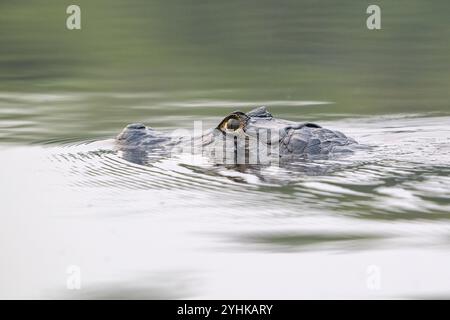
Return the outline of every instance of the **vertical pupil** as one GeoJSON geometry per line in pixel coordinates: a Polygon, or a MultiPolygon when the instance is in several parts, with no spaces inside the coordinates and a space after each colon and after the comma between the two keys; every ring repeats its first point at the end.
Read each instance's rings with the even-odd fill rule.
{"type": "Polygon", "coordinates": [[[230,129],[234,130],[238,129],[240,125],[240,121],[236,119],[232,118],[227,121],[227,128],[230,129]]]}

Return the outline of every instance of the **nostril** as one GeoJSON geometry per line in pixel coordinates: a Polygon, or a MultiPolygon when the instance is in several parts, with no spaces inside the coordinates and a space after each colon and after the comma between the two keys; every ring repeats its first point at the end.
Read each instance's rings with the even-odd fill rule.
{"type": "Polygon", "coordinates": [[[236,130],[240,127],[240,121],[236,119],[232,118],[227,121],[227,129],[236,130]]]}
{"type": "Polygon", "coordinates": [[[133,129],[137,130],[144,129],[147,127],[144,124],[140,123],[135,123],[127,125],[127,129],[133,129]]]}

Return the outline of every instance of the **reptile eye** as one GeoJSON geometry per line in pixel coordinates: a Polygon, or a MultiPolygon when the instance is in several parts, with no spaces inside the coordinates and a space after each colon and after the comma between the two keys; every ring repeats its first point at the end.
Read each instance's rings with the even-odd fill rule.
{"type": "Polygon", "coordinates": [[[216,129],[220,130],[224,134],[228,133],[232,133],[236,131],[241,131],[241,130],[245,132],[246,126],[246,124],[249,118],[245,113],[239,111],[235,111],[223,119],[217,127],[216,129]]]}
{"type": "Polygon", "coordinates": [[[240,121],[236,119],[232,118],[230,118],[227,122],[227,129],[236,130],[240,127],[240,121]]]}

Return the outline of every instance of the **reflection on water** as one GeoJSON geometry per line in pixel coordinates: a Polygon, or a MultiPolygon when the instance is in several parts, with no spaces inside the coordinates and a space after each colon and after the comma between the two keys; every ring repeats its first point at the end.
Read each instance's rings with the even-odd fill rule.
{"type": "Polygon", "coordinates": [[[278,252],[282,250],[313,250],[324,249],[329,250],[336,249],[346,251],[353,249],[366,250],[369,248],[371,243],[375,246],[380,246],[381,240],[383,237],[381,235],[347,234],[333,234],[329,233],[317,234],[300,233],[296,234],[286,232],[274,233],[265,233],[243,235],[238,239],[236,241],[258,245],[263,249],[278,252]]]}
{"type": "Polygon", "coordinates": [[[110,281],[103,283],[93,283],[88,288],[81,290],[61,290],[51,295],[56,299],[70,299],[124,300],[149,300],[186,299],[193,295],[193,287],[197,286],[195,279],[187,277],[188,272],[182,273],[174,273],[169,274],[161,273],[156,273],[150,276],[144,277],[137,279],[127,279],[124,281],[110,281]]]}
{"type": "Polygon", "coordinates": [[[369,31],[365,28],[365,4],[357,1],[262,1],[171,2],[135,0],[126,2],[78,0],[84,21],[80,33],[64,30],[65,7],[49,1],[1,3],[0,91],[0,297],[50,298],[247,298],[446,297],[450,291],[448,283],[450,232],[450,102],[448,0],[425,2],[417,0],[378,1],[383,13],[382,31],[369,31]],[[264,104],[277,117],[301,122],[309,121],[340,131],[371,148],[338,159],[295,161],[279,166],[221,166],[208,161],[198,162],[184,153],[171,158],[162,153],[128,154],[116,151],[112,138],[128,123],[142,122],[159,130],[193,129],[193,121],[203,120],[204,127],[213,127],[228,113],[237,109],[245,111],[264,104]],[[76,292],[66,289],[66,267],[72,265],[80,266],[82,289],[76,292]],[[368,266],[380,268],[382,287],[374,291],[367,286],[368,266]]]}
{"type": "MultiPolygon", "coordinates": [[[[3,205],[10,230],[22,230],[24,221],[16,218],[19,211],[33,227],[29,232],[36,246],[47,248],[45,264],[55,264],[52,269],[78,263],[87,275],[86,288],[77,293],[65,292],[62,273],[57,276],[38,263],[40,271],[47,274],[47,282],[35,286],[46,289],[35,296],[48,297],[56,288],[62,298],[166,298],[189,297],[234,297],[234,290],[222,283],[237,275],[225,266],[232,264],[237,272],[242,271],[239,280],[263,261],[269,269],[260,276],[274,280],[273,273],[283,273],[282,282],[290,297],[315,297],[325,295],[315,283],[297,290],[287,279],[310,277],[311,270],[299,275],[296,269],[285,270],[283,262],[300,266],[307,254],[314,254],[308,268],[317,269],[317,282],[326,270],[321,266],[335,263],[334,252],[345,256],[342,274],[347,277],[349,289],[342,296],[371,296],[370,290],[364,289],[365,267],[376,264],[399,276],[398,266],[407,264],[411,277],[429,266],[413,267],[424,253],[443,267],[449,265],[448,254],[450,223],[450,171],[448,167],[450,131],[448,125],[450,117],[419,115],[385,117],[366,117],[324,121],[323,125],[344,131],[358,141],[372,146],[341,159],[292,162],[287,166],[253,166],[246,168],[191,162],[188,156],[168,157],[157,153],[148,155],[153,160],[140,164],[128,161],[115,149],[113,140],[70,142],[53,142],[43,147],[5,148],[2,153],[2,176],[12,183],[3,191],[7,200],[3,205]],[[193,270],[200,281],[174,287],[175,276],[155,276],[148,281],[129,281],[130,276],[144,272],[157,273],[169,270],[185,276],[193,270]],[[48,198],[24,203],[16,203],[18,193],[25,196],[46,194],[48,198]],[[399,265],[392,268],[390,254],[408,254],[407,258],[395,259],[399,265]],[[356,280],[350,275],[357,271],[363,279],[356,280]],[[242,255],[248,257],[245,267],[241,263],[242,255]],[[33,219],[24,213],[33,212],[33,219]]],[[[446,271],[436,271],[433,264],[433,276],[423,280],[422,288],[399,282],[379,296],[405,297],[413,294],[446,293],[447,287],[440,284],[439,277],[445,277],[446,271]]],[[[16,253],[3,242],[10,261],[17,261],[16,253]]],[[[244,288],[245,297],[263,297],[250,288],[244,288]]],[[[17,294],[33,295],[28,289],[22,287],[17,294]]],[[[268,297],[284,297],[271,294],[267,292],[268,297]]],[[[18,234],[19,243],[25,241],[18,234]]]]}

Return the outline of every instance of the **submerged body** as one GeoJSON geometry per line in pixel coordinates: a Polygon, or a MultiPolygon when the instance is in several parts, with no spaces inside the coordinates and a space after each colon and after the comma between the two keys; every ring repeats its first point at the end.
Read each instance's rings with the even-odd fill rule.
{"type": "Polygon", "coordinates": [[[236,111],[224,118],[217,127],[194,137],[175,137],[163,134],[141,124],[130,124],[117,136],[116,141],[121,150],[148,152],[158,149],[173,150],[181,147],[192,146],[197,149],[201,148],[202,152],[214,150],[212,154],[232,154],[233,162],[239,162],[239,158],[243,158],[244,163],[248,163],[250,157],[258,161],[268,154],[281,158],[322,157],[328,157],[332,155],[352,151],[358,144],[355,140],[338,131],[327,129],[313,123],[298,123],[286,120],[274,118],[263,106],[246,113],[236,111]]]}

